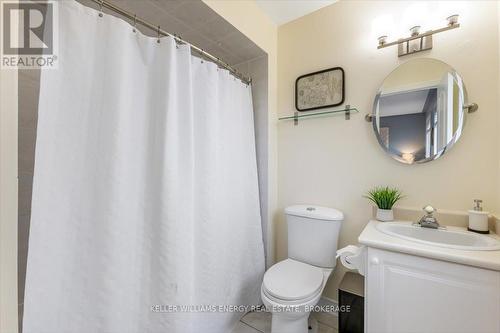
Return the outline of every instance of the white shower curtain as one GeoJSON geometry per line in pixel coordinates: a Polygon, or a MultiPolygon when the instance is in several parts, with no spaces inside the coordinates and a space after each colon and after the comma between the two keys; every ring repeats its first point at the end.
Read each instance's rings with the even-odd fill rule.
{"type": "Polygon", "coordinates": [[[73,1],[60,1],[59,6],[59,68],[42,72],[31,223],[25,299],[24,333],[144,333],[148,332],[213,333],[229,332],[242,313],[232,311],[231,306],[260,304],[260,283],[265,268],[260,218],[251,88],[215,66],[191,55],[189,46],[177,46],[172,38],[166,37],[158,40],[134,32],[128,23],[112,16],[99,17],[98,12],[73,1]]]}

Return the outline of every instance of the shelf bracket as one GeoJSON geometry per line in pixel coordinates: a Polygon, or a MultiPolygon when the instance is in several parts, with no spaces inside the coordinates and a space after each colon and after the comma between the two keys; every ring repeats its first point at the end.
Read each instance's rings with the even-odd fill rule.
{"type": "Polygon", "coordinates": [[[350,120],[350,105],[346,105],[345,108],[346,112],[345,110],[345,120],[350,120]]]}
{"type": "Polygon", "coordinates": [[[297,126],[298,124],[298,113],[299,115],[298,111],[295,111],[294,114],[294,119],[293,117],[294,121],[294,126],[297,126]]]}

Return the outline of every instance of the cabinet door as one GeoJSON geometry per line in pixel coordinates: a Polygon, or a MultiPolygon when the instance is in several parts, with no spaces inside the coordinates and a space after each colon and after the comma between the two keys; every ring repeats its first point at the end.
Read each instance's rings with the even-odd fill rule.
{"type": "Polygon", "coordinates": [[[409,255],[368,248],[365,296],[365,331],[369,333],[404,333],[408,332],[423,333],[490,333],[500,333],[500,272],[482,269],[409,255]]]}

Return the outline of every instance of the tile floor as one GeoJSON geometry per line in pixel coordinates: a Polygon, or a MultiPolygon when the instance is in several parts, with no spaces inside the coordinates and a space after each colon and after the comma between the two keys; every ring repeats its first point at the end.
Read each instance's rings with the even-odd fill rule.
{"type": "MultiPolygon", "coordinates": [[[[267,312],[250,312],[245,315],[238,324],[235,328],[232,333],[271,333],[271,314],[267,312]]],[[[338,333],[337,328],[337,317],[330,315],[318,313],[313,313],[313,315],[318,321],[318,333],[338,333]]]]}

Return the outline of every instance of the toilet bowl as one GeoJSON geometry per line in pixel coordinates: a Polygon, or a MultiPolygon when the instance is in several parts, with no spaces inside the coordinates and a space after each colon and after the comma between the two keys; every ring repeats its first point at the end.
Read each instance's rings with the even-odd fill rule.
{"type": "Polygon", "coordinates": [[[318,302],[336,263],[335,255],[337,248],[338,236],[343,215],[340,211],[330,208],[306,205],[298,205],[285,208],[288,228],[288,258],[275,264],[266,271],[261,288],[261,297],[266,309],[272,313],[272,333],[308,333],[308,319],[311,311],[318,302]]]}
{"type": "Polygon", "coordinates": [[[303,333],[308,332],[308,318],[311,311],[318,302],[328,279],[332,271],[331,269],[323,269],[291,259],[286,259],[273,266],[266,272],[261,289],[261,297],[266,309],[272,313],[272,333],[303,333]]]}

